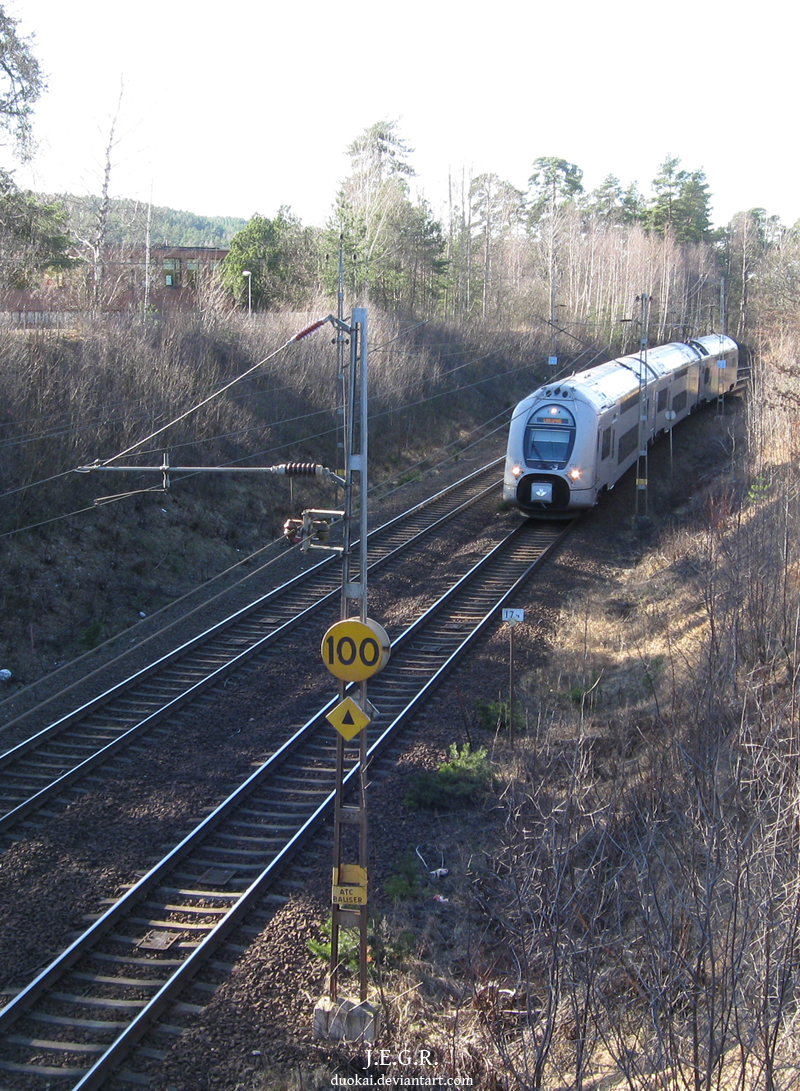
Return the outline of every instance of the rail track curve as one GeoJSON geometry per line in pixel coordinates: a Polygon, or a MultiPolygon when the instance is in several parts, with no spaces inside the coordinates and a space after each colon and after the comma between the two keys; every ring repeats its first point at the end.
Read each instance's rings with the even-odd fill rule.
{"type": "MultiPolygon", "coordinates": [[[[337,555],[329,555],[324,561],[201,632],[135,673],[0,754],[0,836],[66,791],[106,760],[239,670],[252,659],[283,640],[287,634],[337,598],[341,571],[337,555]]],[[[494,460],[371,532],[369,542],[371,573],[392,562],[416,543],[499,487],[497,468],[501,460],[494,460]]],[[[37,707],[5,726],[4,732],[21,728],[41,711],[37,707]]]]}
{"type": "MultiPolygon", "coordinates": [[[[274,891],[276,882],[332,811],[335,751],[333,732],[325,718],[331,700],[221,804],[0,1011],[1,1072],[6,1085],[35,1091],[55,1086],[81,1091],[99,1087],[128,1056],[127,1081],[144,1084],[131,1051],[210,963],[225,938],[274,891]]],[[[390,664],[370,682],[370,699],[379,712],[371,727],[370,762],[382,754],[451,668],[465,656],[535,569],[569,530],[569,526],[520,524],[393,642],[390,664]]],[[[348,782],[358,776],[357,749],[346,747],[348,782]]],[[[147,1049],[143,1061],[155,1054],[147,1049]]]]}

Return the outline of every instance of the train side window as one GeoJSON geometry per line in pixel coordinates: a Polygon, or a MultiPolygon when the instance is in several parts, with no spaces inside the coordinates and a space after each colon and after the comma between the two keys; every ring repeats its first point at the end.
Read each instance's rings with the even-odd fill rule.
{"type": "Polygon", "coordinates": [[[619,413],[621,415],[638,404],[640,400],[640,392],[638,389],[627,396],[619,403],[619,413]]]}
{"type": "Polygon", "coordinates": [[[685,409],[687,404],[687,391],[684,391],[674,397],[672,403],[672,409],[677,413],[685,409]]]}
{"type": "Polygon", "coordinates": [[[704,367],[703,378],[704,385],[708,385],[710,378],[710,371],[709,367],[704,367]]]}
{"type": "Polygon", "coordinates": [[[601,461],[609,457],[611,450],[612,427],[609,427],[603,430],[602,435],[601,461]]]}
{"type": "Polygon", "coordinates": [[[638,446],[639,427],[638,424],[626,432],[619,438],[618,449],[618,464],[621,464],[638,446]]]}
{"type": "Polygon", "coordinates": [[[661,412],[665,410],[667,406],[668,394],[668,388],[665,387],[658,392],[657,399],[657,412],[661,412]]]}

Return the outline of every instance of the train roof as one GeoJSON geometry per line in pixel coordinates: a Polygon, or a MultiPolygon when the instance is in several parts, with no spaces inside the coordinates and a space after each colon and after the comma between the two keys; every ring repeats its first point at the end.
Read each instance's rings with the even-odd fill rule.
{"type": "Polygon", "coordinates": [[[665,376],[707,355],[717,355],[737,349],[736,343],[723,335],[712,334],[695,340],[689,344],[671,343],[647,350],[644,360],[638,353],[615,359],[575,374],[561,382],[561,390],[567,389],[586,398],[592,405],[601,410],[636,390],[640,381],[640,372],[643,366],[648,381],[665,376]]]}
{"type": "Polygon", "coordinates": [[[710,354],[721,355],[728,352],[738,351],[738,345],[733,339],[723,334],[712,334],[694,339],[689,344],[697,346],[703,355],[710,354]]]}
{"type": "Polygon", "coordinates": [[[707,356],[718,356],[739,350],[736,342],[723,334],[711,334],[693,340],[688,344],[676,342],[648,349],[643,363],[639,353],[618,358],[541,386],[524,399],[525,403],[540,399],[556,397],[577,397],[588,402],[601,411],[637,389],[640,381],[640,370],[644,365],[648,380],[665,376],[707,356]]]}
{"type": "Polygon", "coordinates": [[[647,381],[660,377],[698,359],[698,351],[685,344],[673,343],[649,350],[643,360],[639,353],[616,359],[581,372],[572,377],[570,383],[600,410],[639,388],[640,371],[644,368],[647,381]]]}

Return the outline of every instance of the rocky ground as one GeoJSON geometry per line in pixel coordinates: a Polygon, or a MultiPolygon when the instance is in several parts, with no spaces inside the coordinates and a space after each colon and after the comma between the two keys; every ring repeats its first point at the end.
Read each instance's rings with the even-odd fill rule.
{"type": "MultiPolygon", "coordinates": [[[[271,663],[257,666],[213,700],[189,712],[132,762],[119,764],[100,786],[67,809],[43,838],[21,839],[0,858],[0,901],[13,908],[15,891],[35,873],[41,885],[38,914],[18,920],[11,909],[0,940],[0,979],[6,988],[22,982],[64,944],[68,932],[143,866],[160,843],[174,843],[177,831],[191,825],[247,768],[270,752],[302,709],[330,696],[330,681],[302,633],[281,653],[303,670],[284,671],[280,684],[271,663]]],[[[312,877],[275,917],[173,1049],[166,1064],[154,1064],[149,1075],[153,1091],[187,1091],[331,1087],[331,1075],[357,1072],[365,1059],[361,1051],[313,1041],[310,1025],[314,1003],[324,990],[325,964],[309,952],[308,939],[320,938],[327,911],[331,843],[326,839],[304,861],[312,877]]],[[[384,889],[418,847],[431,867],[446,866],[452,874],[416,906],[407,922],[419,956],[421,936],[458,959],[463,906],[457,889],[471,856],[492,840],[499,814],[491,797],[480,810],[441,816],[409,809],[404,802],[412,773],[437,766],[452,743],[493,746],[494,736],[480,725],[479,704],[505,698],[508,681],[508,630],[500,625],[463,667],[452,675],[386,763],[376,770],[370,792],[371,890],[376,913],[392,916],[395,905],[384,889]]],[[[586,591],[612,588],[621,573],[636,567],[656,544],[665,525],[676,521],[699,526],[710,517],[705,492],[721,475],[730,475],[731,434],[741,417],[741,403],[734,399],[719,418],[710,407],[676,432],[674,470],[665,441],[652,450],[648,518],[635,520],[632,475],[580,521],[564,545],[514,603],[527,613],[515,636],[516,671],[520,679],[545,668],[565,602],[586,591]]],[[[435,596],[444,578],[445,559],[482,553],[500,524],[514,524],[517,513],[496,508],[476,522],[467,541],[461,532],[445,533],[430,542],[423,558],[372,585],[370,613],[394,634],[435,596]]],[[[403,1048],[390,1023],[399,999],[391,997],[386,1043],[403,1048]]],[[[404,493],[385,506],[407,506],[404,493]]]]}
{"type": "MultiPolygon", "coordinates": [[[[325,965],[308,950],[308,939],[319,938],[328,910],[329,856],[323,843],[313,863],[315,878],[280,911],[189,1031],[177,1043],[167,1064],[152,1071],[153,1091],[330,1088],[333,1076],[363,1076],[365,1051],[314,1041],[311,1031],[312,1007],[325,988],[325,965]]],[[[389,771],[376,776],[369,797],[374,910],[392,919],[395,933],[402,923],[416,938],[416,958],[423,956],[428,940],[438,959],[447,948],[455,968],[464,952],[459,943],[465,907],[459,886],[472,856],[491,843],[503,814],[490,797],[479,810],[439,815],[409,809],[404,802],[413,772],[437,767],[452,743],[492,746],[494,736],[479,725],[478,703],[505,697],[508,680],[508,630],[500,627],[445,684],[434,702],[407,733],[389,771]],[[447,866],[452,873],[410,910],[399,911],[385,892],[386,880],[400,871],[419,846],[431,867],[447,866]]],[[[676,434],[673,472],[667,443],[659,444],[650,455],[649,517],[635,521],[633,482],[627,479],[577,525],[565,544],[514,604],[526,610],[525,622],[516,630],[515,665],[520,679],[545,667],[564,604],[591,592],[613,598],[620,575],[636,568],[657,545],[664,528],[678,524],[701,528],[709,518],[707,494],[720,477],[730,477],[731,432],[741,424],[741,402],[732,402],[721,419],[710,409],[686,424],[679,440],[676,434]]],[[[399,1033],[391,1018],[404,1007],[401,996],[388,997],[389,1026],[380,1044],[393,1052],[426,1043],[424,1026],[399,1033]]],[[[496,757],[508,760],[505,743],[499,742],[496,757]]]]}

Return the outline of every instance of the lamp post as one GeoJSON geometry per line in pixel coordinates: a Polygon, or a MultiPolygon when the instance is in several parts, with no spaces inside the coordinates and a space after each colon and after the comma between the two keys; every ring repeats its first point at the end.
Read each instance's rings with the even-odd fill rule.
{"type": "Polygon", "coordinates": [[[247,278],[248,313],[249,317],[252,312],[252,304],[251,281],[252,274],[250,270],[244,270],[242,273],[243,277],[247,278]]]}

